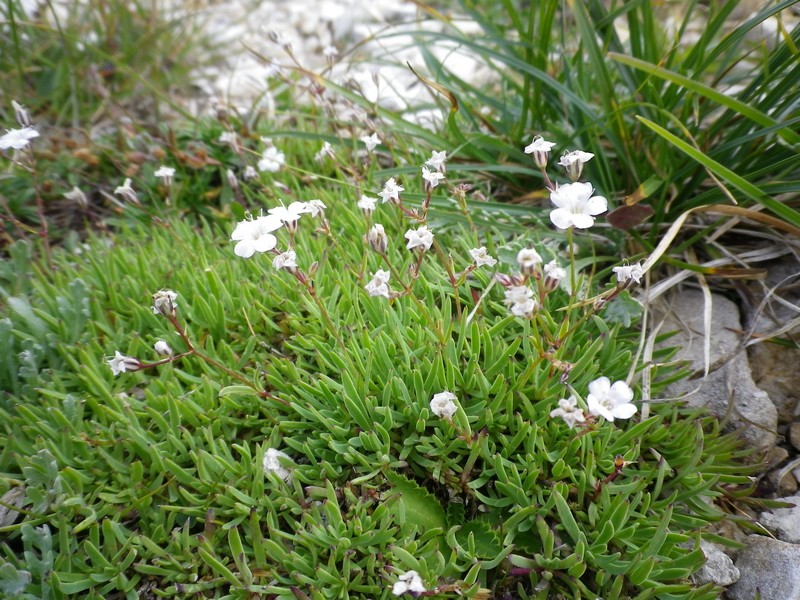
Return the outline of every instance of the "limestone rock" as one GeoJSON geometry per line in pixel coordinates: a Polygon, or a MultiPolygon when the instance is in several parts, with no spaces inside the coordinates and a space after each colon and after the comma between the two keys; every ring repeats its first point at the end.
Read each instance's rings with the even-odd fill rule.
{"type": "Polygon", "coordinates": [[[752,600],[758,596],[763,600],[800,600],[800,545],[791,544],[763,536],[753,535],[748,537],[748,547],[741,550],[735,566],[740,570],[740,579],[727,590],[727,597],[732,600],[752,600]]]}
{"type": "MultiPolygon", "coordinates": [[[[740,352],[721,367],[709,373],[708,377],[692,380],[683,380],[670,385],[665,392],[667,397],[685,397],[690,406],[704,406],[714,415],[726,423],[728,429],[740,429],[745,443],[749,446],[766,452],[776,444],[777,412],[768,395],[757,387],[753,381],[746,354],[740,352]]],[[[663,331],[678,330],[678,334],[668,339],[666,344],[680,349],[674,359],[689,361],[695,371],[704,371],[704,300],[702,292],[694,290],[685,290],[679,294],[671,305],[663,331]]],[[[735,353],[739,343],[739,333],[742,329],[737,306],[725,297],[712,295],[710,362],[712,366],[719,360],[735,353]]]]}
{"type": "Polygon", "coordinates": [[[740,572],[734,565],[732,559],[716,546],[705,541],[701,541],[700,544],[701,549],[706,558],[706,562],[703,567],[692,576],[693,582],[698,585],[702,585],[708,583],[712,583],[719,586],[728,586],[736,582],[740,576],[740,572]]]}
{"type": "MultiPolygon", "coordinates": [[[[777,499],[795,505],[791,508],[777,508],[761,513],[760,518],[761,524],[775,533],[778,538],[783,541],[795,544],[800,544],[800,496],[796,495],[777,499]]],[[[800,571],[800,563],[798,563],[798,568],[800,571]]]]}

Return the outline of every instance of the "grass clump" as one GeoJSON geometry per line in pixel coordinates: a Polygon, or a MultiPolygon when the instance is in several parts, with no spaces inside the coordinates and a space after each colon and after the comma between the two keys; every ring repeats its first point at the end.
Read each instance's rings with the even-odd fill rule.
{"type": "MultiPolygon", "coordinates": [[[[337,160],[360,170],[360,190],[322,180],[296,180],[281,193],[299,204],[265,201],[272,212],[240,222],[232,248],[227,240],[234,228],[172,220],[123,228],[110,246],[96,239],[78,255],[56,251],[51,267],[2,272],[5,313],[0,335],[11,350],[0,376],[3,387],[0,467],[5,515],[0,586],[17,597],[183,596],[313,598],[380,597],[419,592],[441,597],[715,598],[718,590],[687,579],[705,560],[695,543],[710,523],[724,516],[710,501],[746,488],[734,437],[720,435],[714,422],[674,404],[652,404],[646,418],[626,420],[653,400],[636,392],[638,338],[619,323],[638,318],[628,295],[631,275],[609,285],[585,232],[568,230],[569,243],[526,235],[512,237],[429,220],[429,205],[452,198],[467,223],[471,214],[461,186],[444,193],[437,177],[403,179],[405,190],[384,184],[385,205],[359,195],[382,186],[369,167],[373,158],[359,150],[336,150],[337,160]],[[152,346],[160,340],[170,347],[159,356],[152,346]]],[[[312,164],[317,147],[298,142],[287,163],[312,164]]],[[[12,247],[18,265],[25,265],[28,243],[12,247]]]]}

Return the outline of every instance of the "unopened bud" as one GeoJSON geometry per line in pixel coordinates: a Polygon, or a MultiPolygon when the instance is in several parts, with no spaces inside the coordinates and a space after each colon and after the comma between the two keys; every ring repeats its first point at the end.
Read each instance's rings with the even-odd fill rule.
{"type": "Polygon", "coordinates": [[[162,356],[173,356],[173,351],[166,341],[162,340],[158,340],[154,345],[154,349],[156,353],[162,356]]]}
{"type": "Polygon", "coordinates": [[[384,227],[380,224],[375,224],[370,230],[367,235],[367,240],[371,248],[377,253],[381,255],[385,254],[388,246],[388,238],[385,232],[384,227]]]}
{"type": "Polygon", "coordinates": [[[88,206],[88,200],[84,193],[76,186],[69,192],[64,193],[64,197],[74,202],[82,209],[86,209],[88,206]]]}
{"type": "Polygon", "coordinates": [[[177,297],[178,293],[168,290],[160,290],[153,295],[153,310],[154,314],[161,314],[167,317],[175,315],[177,305],[175,301],[177,297]]]}
{"type": "Polygon", "coordinates": [[[12,106],[14,110],[16,119],[21,127],[32,127],[29,115],[26,109],[16,101],[12,100],[12,106]]]}
{"type": "Polygon", "coordinates": [[[534,249],[521,249],[517,256],[517,260],[521,274],[529,277],[534,276],[538,269],[540,264],[543,262],[541,256],[534,249]]]}
{"type": "Polygon", "coordinates": [[[229,185],[233,191],[237,191],[239,188],[239,183],[237,178],[235,174],[232,169],[227,169],[226,173],[226,177],[229,185]]]}

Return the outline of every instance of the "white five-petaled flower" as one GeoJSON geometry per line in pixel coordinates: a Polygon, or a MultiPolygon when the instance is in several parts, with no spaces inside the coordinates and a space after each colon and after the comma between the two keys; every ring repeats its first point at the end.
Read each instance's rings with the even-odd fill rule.
{"type": "Polygon", "coordinates": [[[568,399],[562,399],[558,401],[558,407],[550,412],[549,415],[552,418],[561,417],[571,430],[576,424],[585,422],[585,416],[582,410],[577,407],[577,400],[575,396],[572,396],[568,399]]]}
{"type": "Polygon", "coordinates": [[[276,216],[285,224],[289,227],[295,226],[301,215],[312,211],[306,202],[295,201],[287,206],[283,206],[283,205],[272,208],[267,211],[269,215],[276,216]]]}
{"type": "Polygon", "coordinates": [[[235,255],[245,258],[249,258],[256,252],[266,252],[272,250],[277,244],[277,238],[271,233],[283,225],[281,218],[276,215],[260,216],[255,219],[247,219],[239,223],[231,235],[231,240],[238,242],[234,248],[235,255]]]}
{"type": "Polygon", "coordinates": [[[376,132],[374,132],[370,135],[361,137],[360,140],[364,143],[366,148],[368,152],[372,152],[375,148],[380,142],[380,138],[376,132]]]}
{"type": "Polygon", "coordinates": [[[171,290],[165,290],[163,289],[156,292],[153,296],[153,303],[152,308],[154,314],[161,314],[165,316],[174,315],[176,311],[177,305],[176,301],[178,294],[171,290]]]}
{"type": "Polygon", "coordinates": [[[407,249],[411,250],[417,248],[424,252],[430,249],[434,240],[434,234],[429,230],[427,226],[421,226],[415,230],[410,229],[406,232],[404,237],[408,240],[407,245],[407,249]]]}
{"type": "Polygon", "coordinates": [[[39,132],[31,127],[24,127],[20,129],[14,129],[8,130],[4,135],[0,136],[0,150],[5,150],[10,148],[17,149],[24,149],[30,142],[30,140],[39,136],[39,132]]]}
{"type": "Polygon", "coordinates": [[[446,174],[446,162],[447,158],[446,151],[432,151],[431,158],[426,161],[425,165],[429,166],[437,171],[442,174],[446,174]]]}
{"type": "Polygon", "coordinates": [[[274,146],[268,146],[264,151],[261,158],[257,164],[259,171],[278,172],[285,163],[285,154],[279,150],[274,146]]]}
{"type": "Polygon", "coordinates": [[[127,177],[124,181],[123,185],[119,186],[114,190],[114,194],[122,196],[126,200],[135,204],[140,204],[138,197],[136,193],[131,186],[131,179],[127,177]]]}
{"type": "Polygon", "coordinates": [[[370,217],[374,211],[377,203],[377,198],[371,198],[363,194],[357,204],[358,207],[366,217],[370,217]]]}
{"type": "Polygon", "coordinates": [[[312,217],[323,216],[324,218],[324,212],[327,207],[320,199],[313,199],[306,202],[305,203],[307,211],[312,217]]]}
{"type": "Polygon", "coordinates": [[[115,356],[111,359],[107,361],[107,363],[115,376],[121,373],[136,371],[142,368],[142,363],[135,357],[123,355],[119,351],[115,351],[115,356]]]}
{"type": "Polygon", "coordinates": [[[618,284],[625,286],[631,284],[632,282],[639,283],[644,273],[643,269],[640,263],[637,263],[632,265],[626,265],[615,267],[611,270],[616,274],[618,284]]]}
{"type": "Polygon", "coordinates": [[[456,396],[452,393],[448,391],[444,391],[434,395],[430,403],[431,411],[436,415],[449,421],[457,411],[458,407],[455,402],[456,396]]]}
{"type": "Polygon", "coordinates": [[[438,186],[439,182],[445,178],[444,174],[438,171],[430,171],[427,167],[423,166],[422,169],[422,176],[424,180],[424,185],[427,192],[438,186]]]}
{"type": "Polygon", "coordinates": [[[602,376],[589,384],[589,393],[587,397],[587,406],[590,414],[596,416],[602,416],[607,420],[612,422],[616,419],[627,419],[637,412],[637,407],[632,404],[633,390],[623,381],[617,381],[612,385],[608,377],[602,376]]]}
{"type": "Polygon", "coordinates": [[[398,577],[398,582],[394,583],[392,589],[392,593],[396,596],[400,596],[408,592],[412,593],[415,596],[423,593],[427,591],[417,571],[411,570],[398,577]]]}
{"type": "Polygon", "coordinates": [[[154,345],[154,349],[157,354],[164,356],[173,356],[173,350],[166,341],[162,340],[158,340],[154,345]]]}
{"type": "Polygon", "coordinates": [[[475,262],[477,267],[486,266],[494,266],[498,261],[489,254],[485,246],[481,246],[480,248],[475,248],[468,251],[475,262]]]}
{"type": "Polygon", "coordinates": [[[524,148],[524,152],[527,154],[533,154],[534,161],[537,166],[542,169],[546,168],[548,161],[550,151],[556,144],[553,142],[546,141],[542,136],[535,136],[530,144],[524,148]]]}
{"type": "Polygon", "coordinates": [[[268,448],[265,452],[262,465],[265,473],[273,472],[284,481],[289,481],[291,478],[291,474],[290,470],[281,464],[280,459],[291,460],[291,458],[285,453],[279,450],[272,448],[268,448]]]}
{"type": "Polygon", "coordinates": [[[372,280],[365,285],[365,290],[368,292],[369,296],[382,296],[388,299],[390,298],[390,290],[388,284],[391,274],[390,272],[379,269],[374,275],[372,280]]]}
{"type": "Polygon", "coordinates": [[[595,216],[607,211],[607,200],[601,196],[593,196],[594,190],[590,183],[574,182],[557,187],[551,191],[551,200],[556,207],[550,214],[550,219],[557,228],[564,229],[575,227],[581,229],[589,228],[594,224],[595,216]]]}
{"type": "Polygon", "coordinates": [[[272,262],[273,268],[278,269],[276,270],[284,269],[291,272],[297,268],[296,259],[296,254],[294,250],[288,250],[280,254],[275,257],[272,262]]]}
{"type": "Polygon", "coordinates": [[[390,202],[399,202],[399,196],[400,192],[405,191],[403,187],[397,184],[396,180],[392,177],[386,181],[381,192],[377,193],[381,198],[383,203],[390,202]]]}
{"type": "Polygon", "coordinates": [[[583,169],[583,165],[594,157],[594,154],[578,150],[566,153],[561,158],[558,164],[564,167],[568,175],[573,181],[577,181],[579,179],[583,169]]]}
{"type": "Polygon", "coordinates": [[[523,275],[531,276],[535,273],[539,265],[544,261],[536,250],[529,248],[525,248],[518,251],[517,260],[520,271],[523,275]]]}
{"type": "Polygon", "coordinates": [[[533,290],[527,286],[520,285],[506,287],[504,303],[510,306],[510,310],[513,315],[525,318],[531,318],[538,307],[536,300],[533,297],[533,290]]]}

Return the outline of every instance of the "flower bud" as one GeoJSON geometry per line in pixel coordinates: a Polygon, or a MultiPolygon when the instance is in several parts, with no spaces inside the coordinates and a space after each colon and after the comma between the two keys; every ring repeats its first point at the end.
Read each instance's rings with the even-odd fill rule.
{"type": "Polygon", "coordinates": [[[166,341],[162,340],[158,340],[154,345],[154,349],[156,353],[162,356],[173,356],[173,351],[166,341]]]}
{"type": "Polygon", "coordinates": [[[26,109],[20,104],[13,100],[12,101],[12,106],[14,110],[16,118],[20,126],[24,128],[32,126],[29,115],[26,109]]]}
{"type": "Polygon", "coordinates": [[[521,274],[529,277],[534,276],[538,269],[539,265],[543,262],[541,256],[534,249],[521,249],[517,256],[517,260],[521,274]]]}
{"type": "Polygon", "coordinates": [[[381,255],[385,254],[388,246],[388,238],[385,232],[384,227],[380,224],[375,224],[370,230],[367,235],[367,240],[371,248],[377,253],[381,255]]]}
{"type": "Polygon", "coordinates": [[[168,290],[160,290],[153,295],[153,310],[154,314],[161,314],[165,317],[174,316],[176,311],[177,305],[175,302],[178,294],[176,292],[168,290]]]}
{"type": "Polygon", "coordinates": [[[561,280],[565,278],[567,274],[565,269],[559,266],[557,262],[554,260],[547,263],[544,267],[545,276],[543,283],[544,289],[548,291],[548,292],[553,291],[558,288],[561,280]]]}

